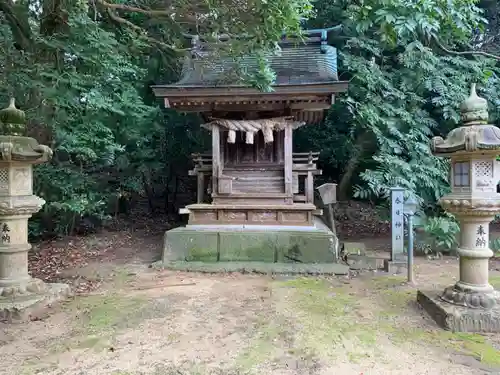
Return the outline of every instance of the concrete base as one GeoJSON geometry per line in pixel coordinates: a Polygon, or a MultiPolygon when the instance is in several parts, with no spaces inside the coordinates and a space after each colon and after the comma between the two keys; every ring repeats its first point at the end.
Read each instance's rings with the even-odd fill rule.
{"type": "Polygon", "coordinates": [[[338,263],[317,263],[313,264],[297,263],[280,263],[258,262],[215,262],[217,263],[179,261],[164,263],[160,261],[153,264],[153,267],[159,269],[167,269],[179,271],[183,271],[207,273],[230,273],[234,272],[243,273],[251,273],[271,275],[277,274],[294,275],[349,275],[349,266],[338,263]]]}
{"type": "Polygon", "coordinates": [[[455,332],[467,332],[500,333],[500,305],[488,310],[480,309],[475,309],[457,306],[441,300],[439,291],[421,291],[419,290],[417,294],[417,301],[430,316],[435,320],[438,325],[447,330],[455,332]]]}
{"type": "Polygon", "coordinates": [[[390,274],[399,274],[407,272],[407,262],[408,261],[399,259],[397,260],[390,260],[386,259],[385,261],[384,259],[384,271],[390,274]]]}
{"type": "Polygon", "coordinates": [[[167,231],[164,238],[164,246],[162,260],[164,264],[179,261],[222,262],[245,261],[279,263],[332,263],[336,261],[336,246],[337,242],[333,233],[320,221],[316,220],[314,226],[281,226],[247,225],[191,225],[167,231]]]}
{"type": "Polygon", "coordinates": [[[0,297],[0,321],[12,323],[15,322],[23,322],[32,320],[37,316],[43,314],[43,311],[51,304],[60,300],[61,300],[70,295],[71,290],[68,284],[51,283],[46,285],[46,287],[43,293],[21,295],[17,295],[14,297],[0,297]]]}
{"type": "Polygon", "coordinates": [[[347,257],[347,262],[349,265],[350,269],[357,270],[375,270],[384,269],[386,259],[379,258],[372,256],[349,254],[347,257]]]}

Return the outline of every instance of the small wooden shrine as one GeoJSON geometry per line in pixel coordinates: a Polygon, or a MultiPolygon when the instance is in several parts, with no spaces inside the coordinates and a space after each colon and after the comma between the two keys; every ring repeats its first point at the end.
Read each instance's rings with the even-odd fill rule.
{"type": "MultiPolygon", "coordinates": [[[[188,206],[184,212],[189,213],[189,225],[224,224],[312,226],[313,215],[318,213],[314,203],[314,176],[322,173],[315,167],[319,152],[293,153],[293,131],[306,124],[313,125],[319,123],[332,104],[336,93],[347,91],[347,83],[338,80],[337,69],[337,50],[327,44],[327,30],[311,30],[305,32],[305,40],[283,38],[279,55],[269,57],[271,67],[277,73],[272,92],[262,92],[239,83],[238,70],[232,61],[222,59],[218,61],[202,58],[209,52],[203,42],[198,39],[193,42],[195,52],[185,60],[181,80],[174,84],[153,86],[155,95],[163,99],[165,106],[179,111],[200,113],[206,121],[202,126],[212,133],[212,153],[192,155],[195,166],[189,174],[197,176],[198,186],[197,203],[188,206]]],[[[257,67],[257,59],[245,56],[242,65],[250,72],[257,67]]]]}

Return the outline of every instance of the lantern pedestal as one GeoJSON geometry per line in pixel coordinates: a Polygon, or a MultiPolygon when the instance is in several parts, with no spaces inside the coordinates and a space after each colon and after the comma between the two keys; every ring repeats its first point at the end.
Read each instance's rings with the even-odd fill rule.
{"type": "MultiPolygon", "coordinates": [[[[493,256],[493,252],[488,248],[489,238],[489,223],[495,218],[487,210],[466,214],[462,212],[454,212],[460,223],[461,232],[460,245],[457,251],[460,258],[459,267],[460,271],[459,280],[456,284],[446,288],[440,293],[433,291],[418,291],[417,301],[438,324],[444,328],[452,331],[467,332],[500,332],[500,293],[494,290],[493,286],[488,283],[489,271],[489,258],[493,256]]],[[[448,211],[454,211],[450,206],[458,201],[443,199],[442,204],[448,207],[448,211]]]]}
{"type": "Polygon", "coordinates": [[[32,165],[47,161],[52,152],[48,147],[38,144],[34,138],[11,136],[0,136],[0,321],[10,321],[27,320],[38,311],[56,300],[68,295],[71,289],[65,284],[48,284],[38,279],[32,278],[28,272],[28,252],[31,248],[28,239],[28,219],[35,213],[39,211],[46,201],[32,194],[32,165]]]}
{"type": "Polygon", "coordinates": [[[467,216],[456,214],[460,224],[460,246],[457,250],[460,260],[459,267],[460,271],[459,280],[456,284],[445,289],[441,297],[445,301],[450,303],[472,308],[480,308],[489,309],[495,306],[498,298],[492,285],[489,284],[489,258],[493,257],[493,253],[489,247],[489,224],[495,217],[488,215],[488,212],[480,211],[478,216],[467,216]]]}
{"type": "Polygon", "coordinates": [[[447,330],[454,332],[473,332],[496,333],[500,332],[500,308],[497,306],[491,309],[476,309],[460,306],[447,302],[442,299],[442,293],[434,291],[423,291],[419,290],[417,294],[417,301],[431,317],[435,320],[438,325],[447,330]]]}

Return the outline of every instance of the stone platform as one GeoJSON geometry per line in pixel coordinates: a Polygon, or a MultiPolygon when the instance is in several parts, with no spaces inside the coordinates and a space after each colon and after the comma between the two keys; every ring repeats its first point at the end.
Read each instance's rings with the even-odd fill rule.
{"type": "Polygon", "coordinates": [[[207,273],[244,273],[274,275],[331,275],[349,275],[349,267],[343,264],[337,263],[280,263],[258,262],[249,261],[243,262],[231,261],[233,262],[199,262],[193,261],[189,262],[185,261],[175,261],[165,264],[161,261],[152,264],[155,269],[167,269],[181,271],[207,273]]]}
{"type": "Polygon", "coordinates": [[[408,260],[406,255],[402,254],[400,254],[394,259],[393,260],[389,259],[384,260],[384,271],[390,274],[400,274],[406,272],[407,272],[407,264],[408,260]]]}
{"type": "Polygon", "coordinates": [[[255,262],[284,263],[336,263],[336,240],[334,235],[323,222],[316,218],[313,226],[285,226],[235,225],[191,225],[167,231],[165,235],[162,260],[164,264],[180,261],[195,262],[240,262],[244,261],[255,262]]]}
{"type": "Polygon", "coordinates": [[[442,300],[439,296],[442,292],[436,291],[421,291],[419,290],[417,294],[417,301],[430,316],[435,320],[438,325],[447,330],[454,332],[475,332],[500,333],[500,305],[490,309],[475,309],[457,306],[442,300]]]}
{"type": "Polygon", "coordinates": [[[43,283],[44,286],[43,291],[36,293],[16,294],[15,296],[10,296],[0,297],[0,321],[11,323],[18,323],[32,320],[36,317],[43,314],[43,312],[48,306],[69,296],[71,293],[70,285],[58,283],[43,283]]]}

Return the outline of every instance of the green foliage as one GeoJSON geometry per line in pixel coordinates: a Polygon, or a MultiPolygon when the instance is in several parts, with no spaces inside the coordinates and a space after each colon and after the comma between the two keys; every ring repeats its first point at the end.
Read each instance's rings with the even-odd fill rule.
{"type": "MultiPolygon", "coordinates": [[[[69,9],[64,29],[55,28],[55,33],[48,35],[35,28],[32,37],[34,41],[33,50],[19,50],[9,27],[4,23],[0,28],[3,37],[0,46],[6,52],[0,55],[0,65],[6,67],[0,74],[0,81],[5,89],[0,94],[1,101],[7,104],[9,95],[14,95],[29,119],[30,134],[53,148],[54,158],[52,163],[35,167],[35,193],[45,198],[47,203],[31,229],[35,235],[44,232],[71,234],[87,218],[97,225],[116,211],[116,200],[134,195],[145,196],[145,185],[154,183],[143,176],[157,175],[166,167],[163,146],[167,124],[157,106],[145,104],[142,92],[149,64],[139,64],[136,53],[145,54],[148,47],[139,41],[124,43],[123,35],[105,29],[102,23],[78,9],[69,9]]],[[[35,24],[39,22],[35,14],[30,18],[35,24]]]]}
{"type": "Polygon", "coordinates": [[[423,247],[425,255],[432,252],[439,253],[449,251],[455,249],[457,245],[458,235],[460,231],[460,228],[453,216],[449,215],[448,216],[436,217],[425,217],[421,218],[416,222],[415,229],[419,229],[423,232],[425,239],[422,241],[429,246],[423,247]]]}
{"type": "Polygon", "coordinates": [[[491,240],[490,239],[490,244],[489,246],[491,250],[495,253],[500,253],[500,238],[495,238],[491,240]]]}
{"type": "MultiPolygon", "coordinates": [[[[338,103],[324,128],[323,143],[343,139],[347,147],[340,146],[338,152],[331,156],[340,166],[340,193],[354,186],[354,197],[361,199],[388,198],[390,188],[398,185],[405,188],[422,203],[433,205],[439,197],[448,192],[448,162],[433,156],[430,150],[430,138],[435,135],[444,135],[459,122],[459,105],[466,98],[471,82],[478,82],[483,96],[491,103],[498,103],[500,98],[494,88],[499,84],[496,61],[479,57],[446,54],[438,44],[445,45],[450,49],[469,49],[470,41],[485,28],[486,22],[474,1],[460,0],[451,2],[440,0],[406,2],[398,0],[353,2],[338,0],[331,2],[321,1],[317,2],[317,18],[310,23],[317,28],[332,23],[343,23],[342,33],[331,38],[339,49],[342,64],[341,79],[349,79],[350,83],[348,94],[339,98],[338,103]]],[[[498,105],[490,107],[493,120],[498,117],[498,105]]]]}
{"type": "MultiPolygon", "coordinates": [[[[206,135],[198,126],[199,121],[196,117],[162,112],[152,96],[148,85],[156,81],[166,83],[176,79],[179,65],[179,53],[188,41],[182,33],[192,33],[193,29],[189,24],[192,11],[205,16],[198,19],[196,32],[210,43],[214,41],[214,33],[224,33],[230,36],[245,34],[243,38],[231,38],[229,43],[216,43],[215,53],[237,57],[250,52],[264,56],[275,48],[283,33],[300,34],[300,20],[313,14],[310,0],[252,1],[253,12],[234,6],[234,2],[213,0],[196,4],[182,0],[174,1],[168,10],[158,0],[126,1],[96,1],[91,7],[87,1],[69,2],[41,1],[34,6],[28,0],[20,0],[15,4],[0,5],[0,80],[0,101],[7,104],[10,96],[16,96],[16,103],[28,114],[30,134],[54,149],[54,160],[50,163],[35,168],[35,193],[45,198],[47,203],[30,228],[35,235],[45,232],[71,234],[83,224],[98,225],[121,210],[121,203],[147,196],[151,211],[157,210],[154,201],[164,200],[166,209],[178,211],[167,203],[186,189],[177,177],[187,173],[191,152],[205,151],[206,135]],[[138,11],[110,8],[113,3],[119,6],[134,6],[138,11]]],[[[258,72],[243,77],[251,84],[264,90],[273,82],[274,74],[263,56],[258,72]]]]}
{"type": "Polygon", "coordinates": [[[30,56],[24,51],[16,51],[11,44],[5,43],[10,51],[10,58],[23,62],[7,73],[5,79],[10,85],[10,91],[16,94],[25,109],[37,105],[35,109],[27,112],[33,124],[44,123],[44,130],[49,136],[55,156],[51,164],[38,167],[35,171],[35,192],[48,201],[43,213],[57,219],[53,228],[56,232],[71,233],[76,221],[86,216],[104,219],[109,197],[120,192],[120,186],[132,187],[131,181],[135,176],[110,176],[109,167],[120,172],[120,167],[134,149],[146,147],[149,141],[148,128],[152,130],[159,119],[159,109],[144,104],[138,89],[145,71],[136,65],[129,50],[118,41],[113,33],[106,31],[84,13],[71,13],[68,19],[68,28],[64,34],[49,37],[41,34],[35,35],[37,41],[49,55],[64,56],[54,61],[48,62],[34,54],[30,56]],[[38,78],[26,80],[19,79],[36,72],[38,78]],[[27,98],[25,94],[35,91],[36,98],[27,98]]]}

